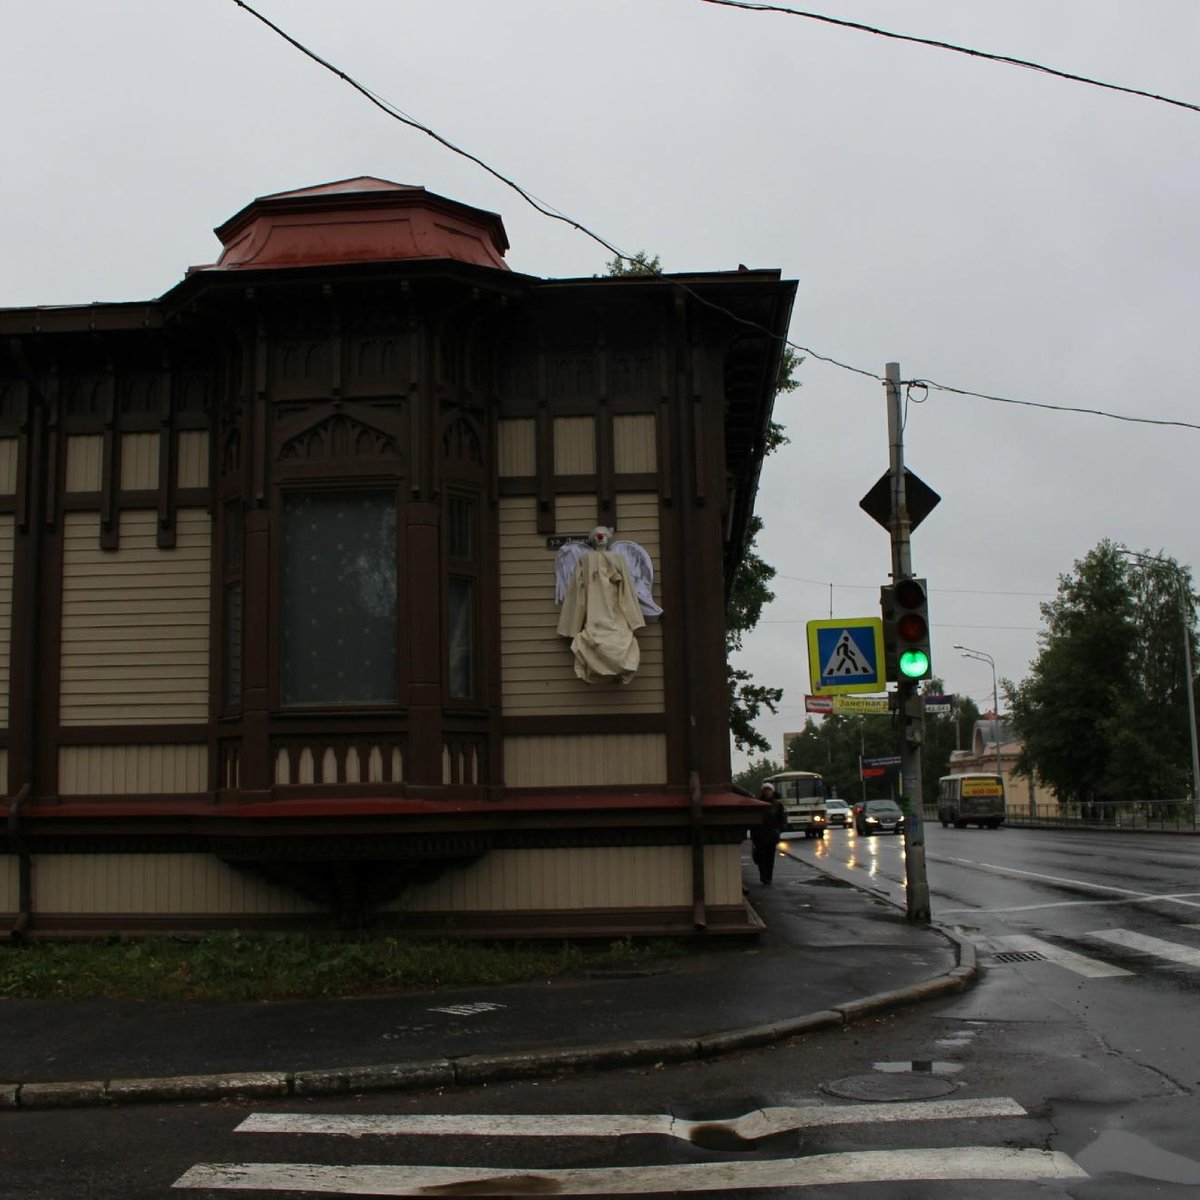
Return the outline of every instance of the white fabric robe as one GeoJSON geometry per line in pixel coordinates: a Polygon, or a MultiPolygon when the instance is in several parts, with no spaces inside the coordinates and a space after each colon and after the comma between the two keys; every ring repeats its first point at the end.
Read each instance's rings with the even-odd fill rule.
{"type": "Polygon", "coordinates": [[[589,684],[614,680],[627,684],[632,679],[640,663],[640,648],[634,632],[646,624],[637,597],[636,585],[625,558],[609,551],[589,551],[578,561],[568,584],[557,629],[561,636],[570,637],[576,676],[589,684]]]}

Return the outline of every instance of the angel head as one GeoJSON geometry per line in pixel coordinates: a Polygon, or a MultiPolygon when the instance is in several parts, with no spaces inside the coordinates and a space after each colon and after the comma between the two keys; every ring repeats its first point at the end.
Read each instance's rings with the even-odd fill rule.
{"type": "Polygon", "coordinates": [[[591,530],[587,538],[587,543],[590,548],[598,550],[608,549],[614,536],[614,530],[609,527],[598,525],[591,530]]]}

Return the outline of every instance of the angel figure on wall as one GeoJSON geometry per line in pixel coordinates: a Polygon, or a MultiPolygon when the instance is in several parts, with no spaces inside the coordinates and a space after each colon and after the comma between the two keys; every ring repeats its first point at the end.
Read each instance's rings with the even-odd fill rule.
{"type": "Polygon", "coordinates": [[[628,684],[640,665],[640,649],[635,633],[650,619],[658,618],[663,611],[652,599],[653,567],[648,553],[639,544],[626,540],[613,541],[614,531],[608,526],[595,526],[584,543],[570,541],[561,547],[556,557],[556,602],[563,606],[557,628],[559,635],[570,638],[577,678],[589,683],[616,681],[628,684]]]}

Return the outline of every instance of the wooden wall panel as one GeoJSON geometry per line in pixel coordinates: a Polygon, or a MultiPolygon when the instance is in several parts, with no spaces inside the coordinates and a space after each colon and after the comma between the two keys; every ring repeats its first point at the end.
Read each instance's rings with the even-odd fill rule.
{"type": "MultiPolygon", "coordinates": [[[[630,684],[588,684],[576,678],[568,640],[556,633],[560,610],[554,601],[554,551],[547,549],[544,536],[537,533],[535,500],[531,497],[512,497],[500,501],[501,672],[503,709],[506,715],[592,714],[607,713],[661,713],[664,709],[662,629],[654,622],[639,632],[642,665],[630,684]]],[[[630,521],[631,535],[657,559],[657,522],[650,531],[650,513],[658,514],[653,496],[648,501],[618,496],[617,519],[630,521]]],[[[587,533],[596,523],[594,496],[563,496],[558,498],[556,528],[563,534],[587,533]]]]}
{"type": "Polygon", "coordinates": [[[656,417],[652,414],[616,415],[613,420],[614,456],[614,465],[616,473],[657,473],[658,467],[656,429],[656,417]]]}
{"type": "Polygon", "coordinates": [[[153,744],[149,745],[61,746],[59,752],[59,793],[64,796],[99,794],[166,794],[203,792],[208,790],[207,770],[208,746],[200,744],[153,744]]]}
{"type": "MultiPolygon", "coordinates": [[[[10,669],[11,655],[11,634],[14,546],[14,517],[10,514],[0,515],[0,728],[7,728],[9,722],[11,675],[10,669]]],[[[7,779],[6,772],[0,778],[7,779]]]]}
{"type": "Polygon", "coordinates": [[[596,473],[596,422],[592,416],[580,417],[558,417],[553,420],[554,442],[554,472],[555,476],[590,475],[596,473]]]}
{"type": "Polygon", "coordinates": [[[120,485],[121,490],[150,490],[158,487],[160,435],[156,432],[126,433],[121,436],[120,485]]]}
{"type": "MultiPolygon", "coordinates": [[[[416,912],[570,910],[601,908],[672,907],[691,904],[691,849],[684,846],[497,850],[460,872],[448,873],[433,883],[413,889],[391,908],[416,912]]],[[[710,846],[705,848],[706,902],[713,905],[739,904],[742,900],[740,847],[710,846]]]]}
{"type": "Polygon", "coordinates": [[[0,438],[0,495],[11,495],[16,492],[18,463],[18,438],[0,438]]]}
{"type": "Polygon", "coordinates": [[[19,888],[18,859],[16,855],[6,854],[0,857],[0,913],[15,915],[19,904],[19,888]]]}
{"type": "Polygon", "coordinates": [[[251,874],[233,870],[212,856],[197,854],[40,854],[34,856],[34,914],[107,915],[218,915],[241,914],[264,915],[321,912],[320,906],[307,902],[292,890],[267,884],[251,874]]]}
{"type": "Polygon", "coordinates": [[[75,435],[67,438],[65,480],[65,491],[70,492],[98,492],[101,487],[102,475],[103,435],[75,435]]]}
{"type": "Polygon", "coordinates": [[[640,734],[611,734],[511,736],[504,740],[506,786],[510,788],[543,787],[662,785],[667,781],[665,735],[656,733],[640,734]]]}
{"type": "Polygon", "coordinates": [[[536,422],[532,419],[503,419],[498,422],[498,472],[501,477],[528,477],[536,474],[536,441],[535,434],[536,422]]]}
{"type": "Polygon", "coordinates": [[[210,435],[208,431],[186,430],[178,433],[178,487],[183,488],[203,488],[209,485],[209,455],[210,435]]]}
{"type": "Polygon", "coordinates": [[[100,549],[98,513],[67,513],[64,530],[62,646],[60,719],[63,725],[199,723],[208,720],[209,674],[208,661],[211,522],[206,512],[197,509],[178,512],[176,547],[165,549],[156,547],[156,514],[133,510],[123,514],[119,550],[100,549]]]}

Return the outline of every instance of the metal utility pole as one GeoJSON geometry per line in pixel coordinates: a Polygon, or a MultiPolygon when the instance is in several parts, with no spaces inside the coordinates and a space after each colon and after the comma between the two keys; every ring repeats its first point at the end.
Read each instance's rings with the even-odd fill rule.
{"type": "MultiPolygon", "coordinates": [[[[929,892],[926,867],[921,770],[921,740],[923,733],[922,701],[918,682],[901,678],[897,684],[899,745],[901,764],[902,798],[907,804],[905,825],[906,907],[908,920],[927,922],[931,919],[929,892]]],[[[890,528],[893,584],[913,577],[910,541],[912,525],[907,505],[903,444],[902,398],[899,363],[887,363],[885,369],[889,443],[889,480],[891,491],[891,513],[890,528]]]]}

